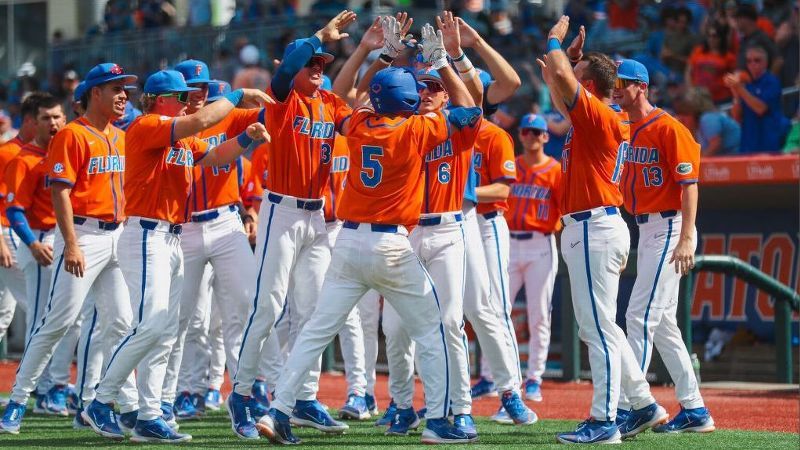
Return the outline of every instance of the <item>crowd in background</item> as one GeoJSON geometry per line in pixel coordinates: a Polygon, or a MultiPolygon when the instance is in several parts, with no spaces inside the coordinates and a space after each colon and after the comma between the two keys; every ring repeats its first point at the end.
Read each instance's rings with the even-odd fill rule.
{"type": "MultiPolygon", "coordinates": [[[[797,151],[800,146],[800,121],[797,91],[782,94],[783,89],[798,87],[800,70],[800,0],[557,0],[540,2],[500,0],[457,0],[444,2],[513,63],[523,80],[523,88],[492,117],[495,122],[513,133],[518,118],[530,111],[547,116],[551,137],[546,153],[558,158],[569,124],[550,105],[549,95],[534,61],[543,51],[544,34],[554,15],[568,14],[575,31],[582,25],[587,29],[587,48],[601,50],[618,57],[634,57],[648,68],[651,82],[649,94],[653,103],[671,112],[693,131],[705,155],[721,155],[797,151]]],[[[266,88],[275,59],[286,44],[297,37],[289,25],[274,42],[252,42],[244,37],[219,50],[210,65],[213,77],[232,81],[233,87],[266,88]]],[[[13,137],[18,120],[18,105],[24,92],[42,87],[67,100],[79,80],[67,61],[50,79],[21,70],[18,77],[0,86],[0,142],[13,137]]],[[[108,33],[176,26],[176,8],[173,0],[108,1],[104,22],[90,29],[88,33],[108,33]]],[[[230,26],[278,17],[289,19],[297,14],[295,0],[236,0],[230,26]]],[[[212,0],[189,0],[188,24],[202,26],[211,22],[212,0]]],[[[369,0],[361,10],[431,7],[430,1],[404,0],[369,0]]],[[[319,0],[311,6],[311,17],[322,22],[347,6],[344,0],[319,0]]],[[[326,50],[338,56],[350,55],[358,41],[356,36],[326,50]]],[[[334,78],[345,58],[339,58],[325,70],[334,78]]]]}

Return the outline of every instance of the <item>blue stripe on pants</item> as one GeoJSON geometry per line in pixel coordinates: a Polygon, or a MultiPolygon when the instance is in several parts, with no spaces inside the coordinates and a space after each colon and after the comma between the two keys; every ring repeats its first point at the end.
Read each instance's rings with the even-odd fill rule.
{"type": "Polygon", "coordinates": [[[647,327],[650,309],[653,300],[656,292],[656,290],[665,258],[669,248],[670,240],[672,231],[673,219],[668,219],[668,229],[666,237],[666,240],[658,266],[645,313],[643,327],[644,341],[641,365],[641,370],[644,371],[647,357],[648,334],[647,327]]]}
{"type": "Polygon", "coordinates": [[[92,338],[92,334],[96,323],[97,316],[97,312],[96,308],[93,308],[93,314],[91,324],[88,332],[86,344],[83,353],[83,364],[81,368],[81,372],[80,376],[78,380],[80,387],[79,394],[79,405],[80,409],[83,409],[83,397],[86,373],[89,354],[89,350],[92,338]]]}
{"type": "Polygon", "coordinates": [[[606,362],[606,421],[610,420],[610,413],[609,409],[610,399],[610,384],[611,370],[610,357],[605,338],[599,322],[595,300],[592,285],[591,271],[589,258],[588,225],[588,221],[583,221],[584,241],[584,251],[585,265],[589,291],[593,314],[597,331],[600,337],[603,346],[606,362]]]}

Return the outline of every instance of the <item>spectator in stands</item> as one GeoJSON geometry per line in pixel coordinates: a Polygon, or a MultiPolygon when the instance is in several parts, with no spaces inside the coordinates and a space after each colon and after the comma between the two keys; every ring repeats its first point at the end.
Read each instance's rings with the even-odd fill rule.
{"type": "Polygon", "coordinates": [[[686,95],[686,104],[694,115],[696,124],[695,137],[700,144],[702,155],[707,156],[738,153],[741,137],[741,129],[739,124],[727,114],[718,110],[715,106],[711,95],[707,89],[702,87],[696,87],[689,90],[686,95]]]}
{"type": "Polygon", "coordinates": [[[729,101],[731,97],[731,92],[723,83],[724,75],[735,70],[736,66],[736,59],[734,53],[729,51],[727,42],[728,28],[722,24],[712,24],[707,27],[703,43],[695,47],[688,60],[687,69],[685,79],[689,86],[703,87],[708,90],[714,103],[718,104],[729,101]]]}
{"type": "Polygon", "coordinates": [[[780,151],[789,126],[789,120],[782,114],[781,101],[781,88],[779,79],[767,70],[768,64],[768,52],[764,47],[752,46],[745,50],[747,73],[739,72],[726,75],[724,81],[725,85],[730,88],[734,97],[734,117],[738,118],[742,125],[740,153],[771,152],[780,151]]]}
{"type": "Polygon", "coordinates": [[[751,4],[742,4],[737,9],[735,15],[735,28],[738,34],[738,44],[737,67],[740,69],[746,69],[747,65],[746,60],[746,53],[749,48],[757,46],[763,48],[767,53],[768,66],[774,73],[778,72],[781,62],[775,44],[769,36],[758,26],[757,22],[759,18],[756,8],[751,4]]]}
{"type": "Polygon", "coordinates": [[[675,9],[671,17],[666,23],[666,29],[664,35],[664,40],[661,51],[661,59],[665,66],[669,68],[673,73],[682,77],[685,71],[687,60],[696,42],[695,36],[691,31],[689,27],[691,20],[691,13],[689,9],[684,7],[680,7],[675,9]]]}
{"type": "MultiPolygon", "coordinates": [[[[779,78],[783,87],[787,87],[800,85],[800,1],[795,1],[791,9],[791,13],[786,18],[779,26],[776,32],[776,41],[779,52],[782,58],[782,64],[778,73],[779,78]]],[[[798,108],[798,94],[793,94],[784,100],[784,114],[792,117],[798,108]]]]}
{"type": "Polygon", "coordinates": [[[244,88],[260,89],[265,92],[271,80],[271,75],[269,71],[259,66],[260,58],[260,52],[258,48],[252,44],[248,44],[241,49],[239,55],[240,62],[244,66],[235,75],[231,84],[233,90],[244,88]]]}

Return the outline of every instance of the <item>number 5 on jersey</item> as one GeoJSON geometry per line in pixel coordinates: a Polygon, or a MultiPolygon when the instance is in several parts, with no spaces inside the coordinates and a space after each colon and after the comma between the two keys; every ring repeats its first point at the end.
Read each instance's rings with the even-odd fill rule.
{"type": "Polygon", "coordinates": [[[360,178],[364,186],[370,188],[375,188],[381,183],[383,168],[378,158],[383,157],[384,151],[382,147],[365,145],[361,147],[362,153],[362,166],[360,174],[360,178]]]}

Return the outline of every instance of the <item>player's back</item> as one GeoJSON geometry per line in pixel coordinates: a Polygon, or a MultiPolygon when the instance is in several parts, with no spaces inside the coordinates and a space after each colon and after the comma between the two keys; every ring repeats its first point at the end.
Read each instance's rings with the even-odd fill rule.
{"type": "Polygon", "coordinates": [[[350,166],[338,211],[339,218],[356,222],[403,225],[409,226],[417,222],[421,210],[423,189],[422,154],[448,138],[448,127],[444,115],[440,112],[405,117],[401,116],[382,116],[368,110],[359,110],[352,116],[346,141],[350,150],[350,166]]]}
{"type": "Polygon", "coordinates": [[[562,159],[562,169],[564,173],[564,193],[561,204],[562,215],[604,206],[618,206],[622,204],[622,197],[619,187],[622,170],[623,153],[628,145],[630,132],[626,114],[613,109],[581,87],[569,113],[573,125],[566,137],[562,159]]]}

